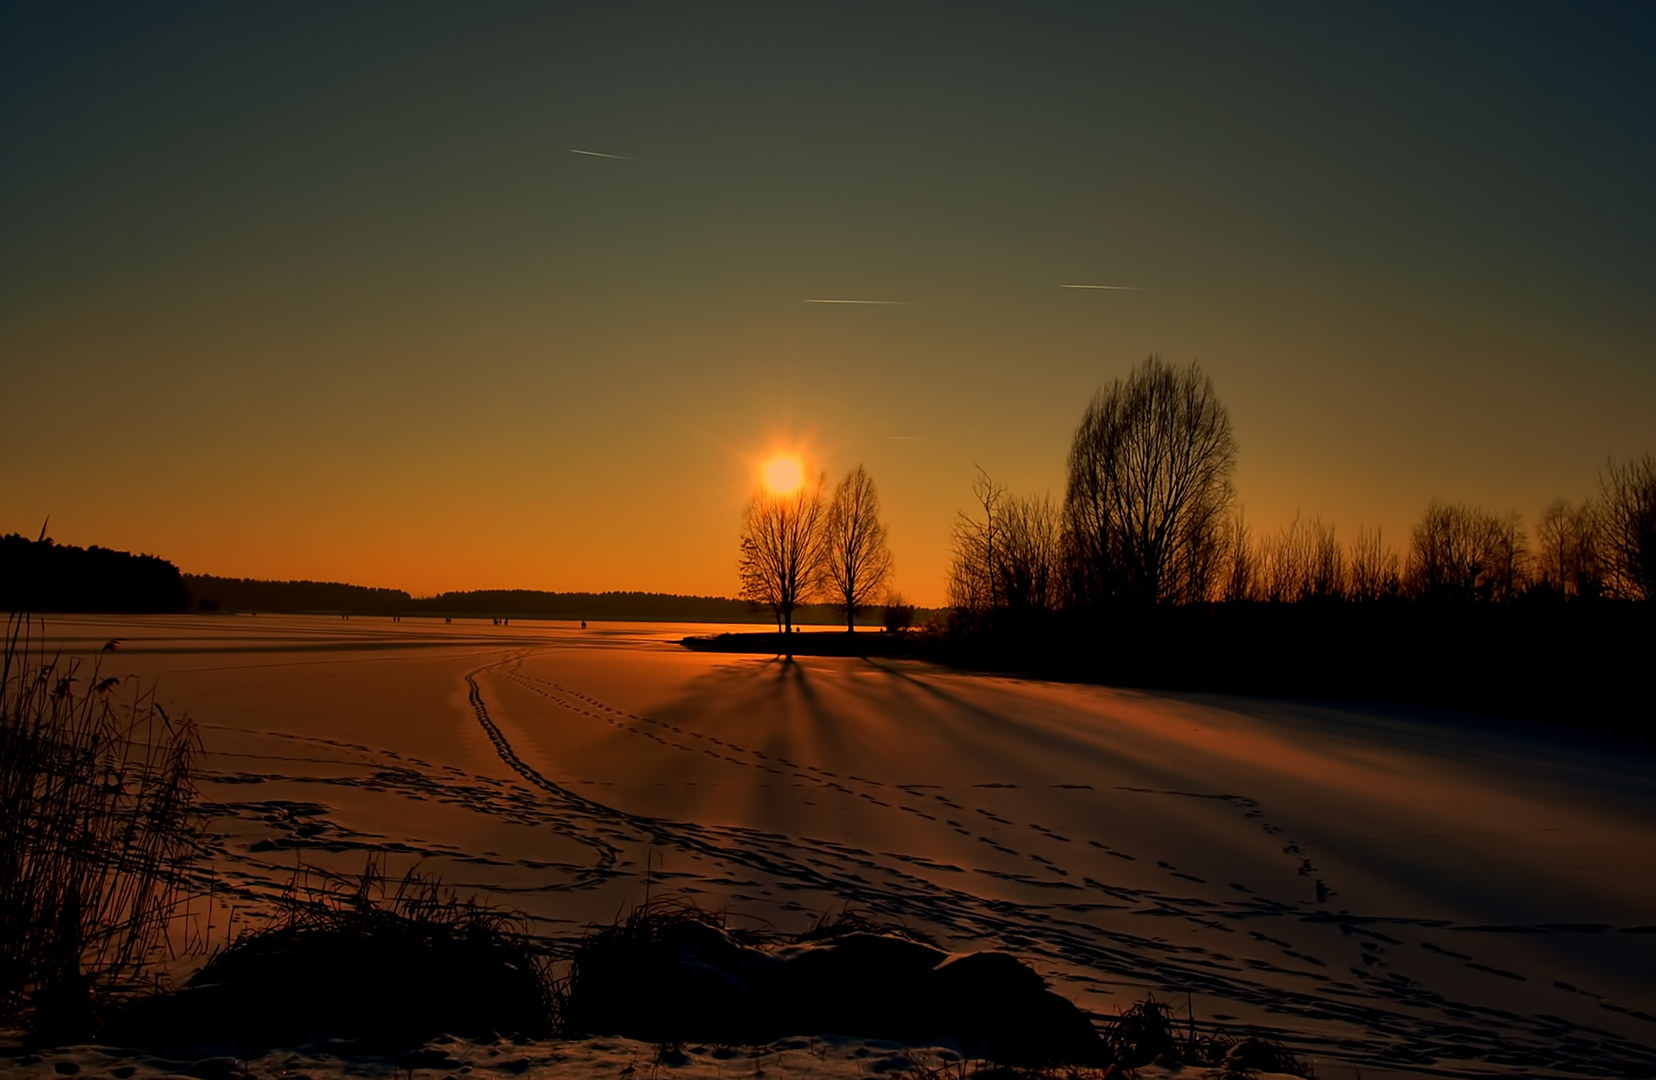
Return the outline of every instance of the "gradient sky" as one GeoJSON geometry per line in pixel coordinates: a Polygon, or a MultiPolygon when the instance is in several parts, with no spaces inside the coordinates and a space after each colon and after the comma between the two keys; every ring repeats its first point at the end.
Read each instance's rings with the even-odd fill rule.
{"type": "Polygon", "coordinates": [[[1210,371],[1241,443],[1237,493],[1256,529],[1317,513],[1348,537],[1363,522],[1398,540],[1433,496],[1535,515],[1549,499],[1589,494],[1604,460],[1656,450],[1656,6],[1628,5],[674,4],[5,4],[0,24],[0,530],[34,534],[49,513],[57,541],[156,552],[194,573],[341,580],[413,590],[500,587],[733,593],[739,514],[767,450],[796,446],[833,480],[861,461],[880,485],[903,593],[924,604],[941,601],[951,521],[980,465],[1013,490],[1061,495],[1067,442],[1092,392],[1152,352],[1210,371]],[[879,306],[806,303],[823,297],[900,300],[879,306]],[[1134,286],[1136,291],[1063,289],[1070,282],[1134,286]]]}

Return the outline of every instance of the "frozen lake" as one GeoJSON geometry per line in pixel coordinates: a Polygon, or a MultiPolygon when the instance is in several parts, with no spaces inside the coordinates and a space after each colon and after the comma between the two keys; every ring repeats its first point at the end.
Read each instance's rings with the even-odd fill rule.
{"type": "Polygon", "coordinates": [[[703,626],[353,620],[267,616],[53,616],[46,625],[55,645],[102,660],[104,673],[155,679],[160,703],[199,722],[206,750],[204,795],[219,808],[217,878],[239,919],[258,912],[301,864],[354,873],[372,850],[385,850],[393,873],[419,863],[449,884],[532,914],[541,933],[566,939],[644,899],[646,886],[792,933],[843,904],[926,931],[953,949],[1003,948],[1030,960],[1082,1006],[1108,1014],[1151,991],[1208,1020],[1267,1024],[1319,1062],[1448,1074],[1656,1074],[1656,753],[1599,739],[1423,712],[1127,691],[962,674],[908,661],[750,657],[690,652],[674,643],[703,626]]]}

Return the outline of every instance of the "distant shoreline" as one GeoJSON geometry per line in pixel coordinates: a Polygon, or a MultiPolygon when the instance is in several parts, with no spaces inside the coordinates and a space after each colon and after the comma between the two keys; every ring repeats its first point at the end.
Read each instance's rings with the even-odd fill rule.
{"type": "MultiPolygon", "coordinates": [[[[441,593],[434,597],[415,597],[404,591],[308,581],[279,582],[185,574],[182,578],[197,611],[253,611],[295,614],[325,614],[532,619],[563,621],[635,621],[769,625],[775,621],[769,610],[734,598],[636,591],[567,592],[521,589],[481,590],[441,593]]],[[[808,604],[796,609],[795,622],[827,626],[845,625],[844,607],[825,604],[808,604]]],[[[873,611],[858,614],[859,625],[878,626],[879,614],[873,611]]]]}
{"type": "Polygon", "coordinates": [[[679,644],[692,651],[806,656],[865,657],[870,656],[920,658],[926,652],[921,635],[909,633],[893,633],[878,628],[849,633],[842,628],[835,630],[820,630],[784,634],[775,632],[725,633],[709,636],[686,636],[679,644]]]}

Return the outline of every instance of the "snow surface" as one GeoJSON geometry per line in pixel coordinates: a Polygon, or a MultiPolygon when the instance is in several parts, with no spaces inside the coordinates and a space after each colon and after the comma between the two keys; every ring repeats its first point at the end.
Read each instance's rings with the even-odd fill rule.
{"type": "MultiPolygon", "coordinates": [[[[202,1080],[297,1080],[301,1077],[384,1076],[452,1076],[469,1080],[551,1077],[567,1080],[870,1080],[875,1077],[948,1080],[970,1077],[970,1064],[963,1075],[960,1056],[947,1048],[914,1048],[869,1040],[827,1037],[789,1039],[758,1047],[690,1045],[675,1049],[621,1038],[544,1042],[501,1042],[482,1044],[444,1038],[410,1054],[368,1060],[358,1055],[336,1056],[325,1047],[273,1051],[250,1059],[231,1056],[178,1060],[87,1046],[0,1063],[0,1080],[47,1075],[143,1080],[166,1076],[190,1076],[202,1080]]],[[[1213,1070],[1148,1067],[1139,1073],[1143,1080],[1201,1080],[1213,1070]]],[[[1298,1080],[1285,1074],[1259,1073],[1258,1080],[1298,1080]]]]}
{"type": "MultiPolygon", "coordinates": [[[[1201,1023],[1269,1027],[1329,1077],[1407,1070],[1439,1075],[1656,1075],[1656,756],[1648,749],[1546,728],[1404,709],[1141,692],[980,676],[905,661],[752,657],[684,651],[675,640],[720,627],[353,620],[267,616],[56,616],[47,626],[58,646],[101,659],[104,673],[156,679],[158,700],[202,725],[206,795],[219,812],[211,940],[263,918],[302,865],[352,874],[374,850],[531,915],[534,930],[566,945],[646,897],[671,892],[728,912],[733,922],[795,934],[841,904],[930,933],[949,950],[1001,948],[1026,958],[1083,1007],[1107,1015],[1152,991],[1201,1023]]],[[[654,1047],[590,1040],[535,1052],[570,1055],[557,1069],[730,1071],[720,1058],[656,1064],[654,1047]]]]}

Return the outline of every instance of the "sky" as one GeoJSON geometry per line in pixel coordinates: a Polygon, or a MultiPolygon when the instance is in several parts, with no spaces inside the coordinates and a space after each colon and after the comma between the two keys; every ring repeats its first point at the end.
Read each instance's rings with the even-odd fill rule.
{"type": "Polygon", "coordinates": [[[237,5],[4,3],[0,17],[0,529],[88,544],[161,554],[188,572],[441,590],[489,587],[734,594],[741,511],[770,452],[795,450],[831,483],[861,463],[879,486],[902,594],[924,605],[943,601],[951,525],[980,467],[1013,491],[1062,498],[1067,445],[1092,394],[1151,354],[1210,373],[1239,442],[1236,495],[1256,533],[1317,514],[1348,540],[1362,524],[1399,543],[1433,497],[1536,517],[1549,500],[1590,495],[1603,464],[1656,450],[1656,8],[1640,4],[1177,4],[371,3],[237,5]]]}

